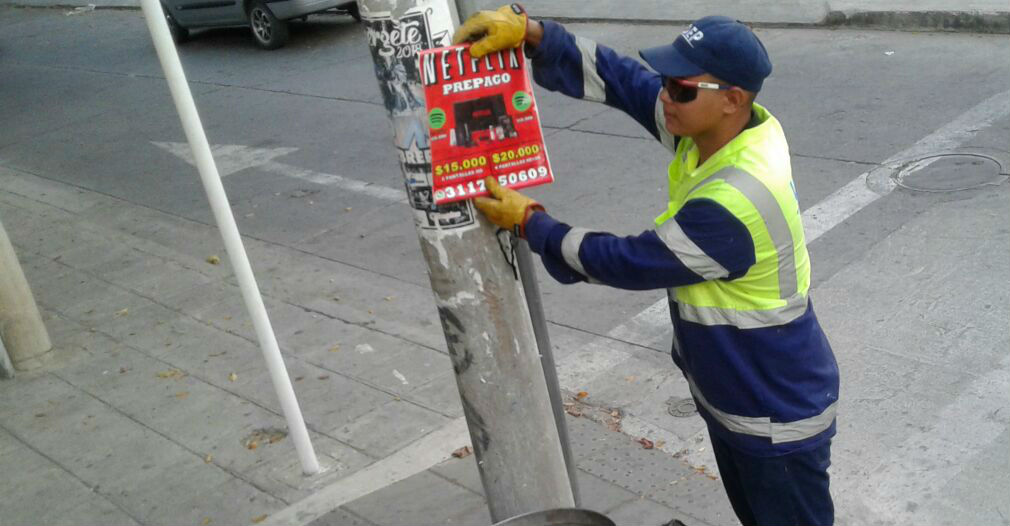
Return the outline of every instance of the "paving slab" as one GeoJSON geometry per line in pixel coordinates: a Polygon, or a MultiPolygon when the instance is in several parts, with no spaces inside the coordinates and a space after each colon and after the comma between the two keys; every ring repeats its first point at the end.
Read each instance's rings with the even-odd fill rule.
{"type": "Polygon", "coordinates": [[[460,509],[466,510],[479,507],[484,501],[480,496],[464,488],[428,472],[422,472],[373,494],[359,499],[344,506],[347,510],[373,523],[391,526],[401,525],[405,526],[419,524],[465,524],[457,519],[460,509]]]}

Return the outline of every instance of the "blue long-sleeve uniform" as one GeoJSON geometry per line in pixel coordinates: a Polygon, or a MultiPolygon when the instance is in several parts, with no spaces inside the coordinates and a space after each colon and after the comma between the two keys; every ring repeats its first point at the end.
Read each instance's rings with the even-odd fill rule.
{"type": "MultiPolygon", "coordinates": [[[[676,308],[670,308],[674,329],[674,359],[710,405],[728,413],[789,422],[811,417],[838,399],[838,370],[833,356],[810,305],[804,315],[782,326],[756,329],[704,325],[681,319],[676,308]]],[[[625,238],[602,232],[585,232],[582,236],[569,236],[573,227],[558,221],[545,212],[535,212],[524,227],[531,249],[540,255],[548,272],[561,283],[592,282],[624,289],[641,290],[677,287],[699,283],[707,279],[689,265],[693,254],[675,252],[653,229],[625,238]],[[580,242],[573,247],[564,245],[574,237],[580,242]]],[[[546,20],[542,43],[530,53],[535,81],[544,88],[578,98],[603,103],[626,112],[673,152],[678,139],[667,132],[658,100],[662,78],[633,59],[619,55],[611,49],[568,33],[561,25],[546,20]]],[[[703,254],[720,265],[729,273],[719,279],[731,280],[743,276],[756,261],[752,237],[742,222],[718,203],[705,199],[690,199],[672,219],[703,254]]],[[[737,447],[757,456],[772,456],[816,447],[834,435],[835,424],[817,435],[796,441],[775,443],[767,438],[735,432],[720,424],[704,406],[698,409],[714,433],[737,447]]]]}

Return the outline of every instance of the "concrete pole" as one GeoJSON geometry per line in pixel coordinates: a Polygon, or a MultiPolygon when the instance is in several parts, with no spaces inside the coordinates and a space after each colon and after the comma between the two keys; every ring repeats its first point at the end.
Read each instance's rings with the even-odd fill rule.
{"type": "MultiPolygon", "coordinates": [[[[530,313],[536,341],[541,360],[552,408],[569,477],[576,508],[581,506],[581,498],[578,484],[577,467],[571,449],[561,390],[556,371],[556,366],[551,345],[531,251],[528,244],[523,240],[512,239],[515,250],[517,266],[530,313]]],[[[476,0],[454,0],[460,21],[464,21],[479,11],[476,0]]]]}
{"type": "MultiPolygon", "coordinates": [[[[11,243],[1,222],[0,224],[0,350],[6,349],[9,359],[8,363],[12,362],[13,368],[20,369],[30,369],[41,365],[38,359],[53,347],[33,296],[11,243]]],[[[9,373],[13,375],[13,369],[9,373]]]]}
{"type": "Polygon", "coordinates": [[[358,0],[385,106],[389,116],[422,251],[427,265],[493,523],[527,512],[574,506],[574,499],[526,300],[518,276],[510,235],[487,222],[468,201],[433,208],[428,130],[417,60],[419,50],[448,45],[457,21],[454,4],[449,0],[358,0]]]}
{"type": "Polygon", "coordinates": [[[269,374],[288,426],[288,430],[305,475],[313,475],[321,470],[275,336],[235,221],[204,130],[159,0],[141,0],[141,5],[153,43],[195,160],[209,202],[256,333],[269,374]]]}

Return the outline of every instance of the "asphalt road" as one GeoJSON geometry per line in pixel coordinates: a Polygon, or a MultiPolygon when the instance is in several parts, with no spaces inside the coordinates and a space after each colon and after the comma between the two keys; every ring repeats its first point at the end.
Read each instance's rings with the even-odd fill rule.
{"type": "MultiPolygon", "coordinates": [[[[814,272],[812,297],[842,363],[844,400],[834,471],[841,496],[840,516],[859,520],[917,518],[928,522],[1007,523],[1007,416],[1006,412],[1008,281],[1007,184],[998,175],[1007,172],[1010,129],[1006,36],[809,29],[758,29],[776,67],[759,100],[781,120],[793,151],[793,171],[803,209],[823,203],[862,204],[844,212],[810,246],[814,272]],[[835,193],[867,173],[884,196],[864,202],[835,193]],[[973,155],[941,159],[925,167],[907,165],[905,156],[955,152],[973,155]],[[884,161],[910,172],[895,188],[884,161]]],[[[290,46],[270,53],[255,49],[245,29],[205,31],[180,50],[210,142],[216,146],[229,195],[242,233],[369,270],[377,281],[401,281],[409,294],[421,294],[428,281],[408,208],[395,197],[403,185],[362,30],[348,18],[321,16],[294,26],[290,46]]],[[[195,169],[182,159],[184,137],[139,11],[103,11],[67,16],[60,10],[2,9],[0,20],[0,164],[206,223],[213,221],[195,169]]],[[[576,226],[637,234],[664,208],[666,152],[628,118],[603,106],[569,100],[541,90],[537,94],[557,183],[531,192],[557,217],[576,226]]],[[[562,287],[541,276],[548,319],[590,335],[616,334],[664,295],[660,292],[630,293],[590,286],[562,287]]],[[[575,23],[571,29],[626,53],[670,39],[672,27],[575,23]]],[[[634,342],[664,353],[669,344],[660,321],[648,336],[634,342]]]]}

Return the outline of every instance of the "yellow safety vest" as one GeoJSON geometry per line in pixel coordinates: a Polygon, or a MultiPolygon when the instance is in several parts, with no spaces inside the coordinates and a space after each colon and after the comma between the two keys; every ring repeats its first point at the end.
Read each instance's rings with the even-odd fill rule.
{"type": "MultiPolygon", "coordinates": [[[[769,327],[787,323],[806,313],[810,277],[810,268],[799,207],[792,178],[788,146],[779,121],[761,106],[754,103],[753,108],[760,124],[742,132],[698,167],[699,150],[687,136],[679,140],[675,158],[669,165],[669,201],[667,210],[655,220],[659,236],[668,242],[684,242],[685,236],[670,234],[680,228],[675,221],[670,221],[689,199],[709,199],[721,205],[743,223],[750,233],[755,250],[755,263],[744,276],[732,280],[712,279],[725,276],[725,270],[709,258],[699,258],[703,261],[691,269],[698,271],[699,266],[709,281],[670,289],[670,296],[676,303],[681,319],[706,325],[730,325],[743,329],[769,327]]],[[[680,247],[679,253],[690,254],[700,252],[696,247],[680,247]]]]}

